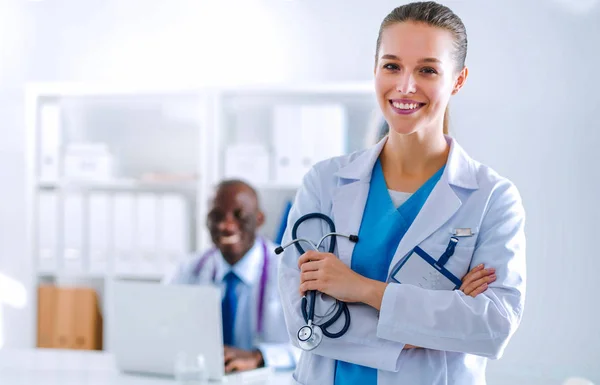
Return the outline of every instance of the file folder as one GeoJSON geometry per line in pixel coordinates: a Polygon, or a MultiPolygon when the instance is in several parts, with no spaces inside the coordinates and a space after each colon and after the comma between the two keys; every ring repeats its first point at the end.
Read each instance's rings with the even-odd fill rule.
{"type": "Polygon", "coordinates": [[[88,248],[89,270],[91,273],[104,274],[108,272],[108,264],[110,244],[110,216],[111,212],[110,201],[110,195],[103,193],[91,193],[88,198],[88,248]]]}
{"type": "Polygon", "coordinates": [[[57,229],[59,225],[58,216],[58,212],[59,208],[58,203],[57,194],[53,192],[39,192],[38,199],[37,243],[38,267],[39,272],[53,272],[57,269],[58,235],[57,229]]]}

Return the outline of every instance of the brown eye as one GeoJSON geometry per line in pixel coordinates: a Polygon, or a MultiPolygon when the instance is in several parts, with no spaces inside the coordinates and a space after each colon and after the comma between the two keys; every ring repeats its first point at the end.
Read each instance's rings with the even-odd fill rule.
{"type": "Polygon", "coordinates": [[[209,225],[213,225],[223,221],[224,217],[224,214],[221,212],[217,211],[213,211],[209,213],[207,217],[209,225]]]}
{"type": "Polygon", "coordinates": [[[395,71],[400,69],[398,65],[397,64],[389,63],[383,66],[384,69],[386,69],[390,70],[395,71]]]}
{"type": "Polygon", "coordinates": [[[421,69],[421,72],[428,74],[437,74],[437,72],[434,68],[428,67],[426,67],[421,69]]]}
{"type": "Polygon", "coordinates": [[[246,216],[246,214],[240,209],[238,209],[234,211],[234,215],[237,220],[243,220],[246,216]]]}

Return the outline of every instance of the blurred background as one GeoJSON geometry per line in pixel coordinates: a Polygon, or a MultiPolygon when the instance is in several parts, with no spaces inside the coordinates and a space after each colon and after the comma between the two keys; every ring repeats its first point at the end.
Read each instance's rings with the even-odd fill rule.
{"type": "MultiPolygon", "coordinates": [[[[263,233],[276,239],[288,203],[304,170],[321,156],[353,151],[369,145],[378,126],[372,87],[374,48],[380,21],[393,8],[405,2],[382,0],[204,0],[85,0],[0,0],[0,249],[0,348],[34,347],[39,341],[36,313],[39,284],[73,283],[94,289],[102,314],[104,343],[95,347],[110,351],[110,284],[118,279],[159,280],[184,253],[209,247],[204,218],[211,186],[223,176],[245,176],[257,185],[268,216],[263,233]],[[297,138],[279,128],[298,114],[309,117],[306,123],[327,121],[328,133],[317,127],[307,136],[297,138]]],[[[447,4],[465,21],[469,39],[467,86],[451,101],[451,133],[472,156],[512,180],[520,190],[527,214],[527,299],[523,321],[501,360],[489,363],[489,372],[556,380],[578,374],[600,383],[600,312],[596,284],[600,263],[596,234],[600,217],[598,167],[600,92],[600,6],[597,0],[478,1],[448,0],[447,4]]]]}

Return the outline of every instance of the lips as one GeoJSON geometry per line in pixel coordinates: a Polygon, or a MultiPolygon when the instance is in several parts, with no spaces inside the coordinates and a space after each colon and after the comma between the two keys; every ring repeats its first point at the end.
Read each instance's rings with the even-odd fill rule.
{"type": "Polygon", "coordinates": [[[221,245],[232,245],[238,243],[241,239],[241,238],[240,234],[232,234],[234,235],[223,236],[219,236],[218,241],[221,245]]]}
{"type": "Polygon", "coordinates": [[[399,114],[406,115],[412,114],[416,112],[427,104],[418,101],[407,99],[391,99],[389,101],[390,105],[395,112],[399,114]]]}

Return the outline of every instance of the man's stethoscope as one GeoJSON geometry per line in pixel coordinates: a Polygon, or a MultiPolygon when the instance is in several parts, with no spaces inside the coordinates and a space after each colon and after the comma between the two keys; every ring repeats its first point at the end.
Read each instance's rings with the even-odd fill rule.
{"type": "MultiPolygon", "coordinates": [[[[316,291],[309,291],[310,303],[308,311],[306,294],[302,299],[302,303],[301,308],[304,319],[307,324],[299,329],[297,336],[299,345],[303,350],[308,351],[315,349],[320,343],[324,335],[330,338],[338,338],[346,333],[350,325],[350,313],[346,303],[336,300],[337,311],[329,320],[319,325],[314,324],[316,295],[316,291]],[[338,333],[331,333],[326,329],[339,319],[343,312],[345,316],[344,327],[338,333]]],[[[304,242],[310,245],[314,250],[319,251],[319,248],[324,240],[329,237],[333,237],[330,243],[328,252],[333,254],[336,246],[336,240],[335,236],[341,236],[347,238],[352,242],[358,242],[358,236],[336,233],[335,225],[330,217],[320,213],[311,213],[303,216],[296,221],[292,229],[292,241],[285,245],[278,247],[275,251],[276,254],[280,254],[293,243],[301,255],[306,251],[300,246],[299,242],[304,242]],[[330,229],[330,233],[324,235],[315,246],[309,239],[297,238],[297,230],[300,224],[307,220],[313,218],[322,219],[328,223],[330,229]]]]}
{"type": "MultiPolygon", "coordinates": [[[[259,288],[259,299],[257,313],[257,330],[259,334],[263,332],[264,316],[264,309],[265,295],[268,278],[268,264],[269,262],[267,246],[265,240],[261,239],[263,259],[259,288]]],[[[198,276],[204,267],[208,260],[216,254],[218,250],[214,248],[204,254],[200,259],[193,271],[193,276],[198,276]]],[[[214,266],[211,277],[213,283],[216,281],[217,270],[214,266]]]]}

